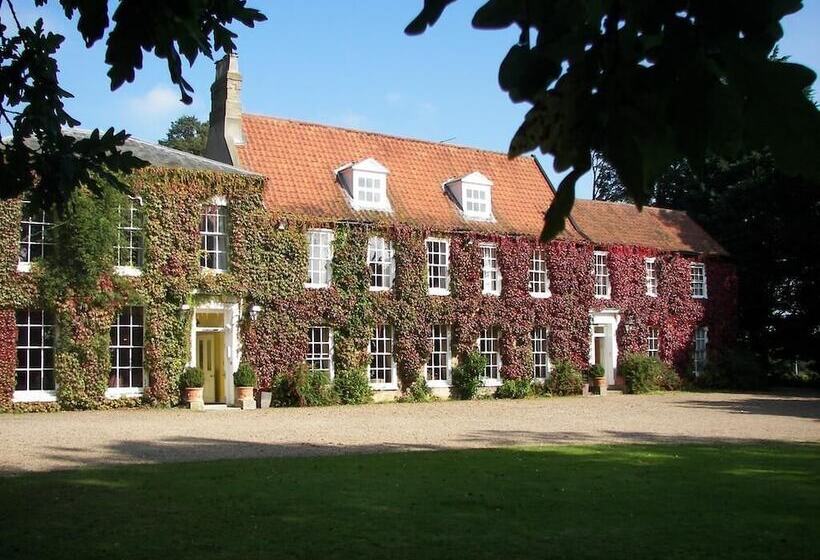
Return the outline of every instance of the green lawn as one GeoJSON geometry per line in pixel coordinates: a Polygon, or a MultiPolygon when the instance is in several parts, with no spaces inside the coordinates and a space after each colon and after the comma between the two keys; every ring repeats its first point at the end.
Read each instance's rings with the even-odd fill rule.
{"type": "Polygon", "coordinates": [[[820,446],[660,445],[625,445],[617,446],[568,446],[293,459],[225,461],[207,463],[151,465],[0,478],[0,558],[145,558],[149,559],[216,558],[381,558],[385,560],[445,558],[660,558],[667,559],[726,558],[751,559],[817,558],[820,528],[820,446]]]}

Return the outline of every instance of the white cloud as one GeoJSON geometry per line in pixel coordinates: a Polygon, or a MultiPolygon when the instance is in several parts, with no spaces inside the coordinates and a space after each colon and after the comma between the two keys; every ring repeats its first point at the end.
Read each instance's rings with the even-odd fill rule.
{"type": "Polygon", "coordinates": [[[334,120],[341,126],[349,128],[360,129],[365,127],[368,121],[367,117],[351,110],[347,110],[336,118],[334,120]]]}
{"type": "Polygon", "coordinates": [[[191,108],[183,104],[179,99],[179,91],[165,85],[156,85],[142,96],[134,97],[128,100],[128,105],[131,110],[137,113],[139,117],[162,117],[167,116],[187,110],[190,112],[191,108]]]}

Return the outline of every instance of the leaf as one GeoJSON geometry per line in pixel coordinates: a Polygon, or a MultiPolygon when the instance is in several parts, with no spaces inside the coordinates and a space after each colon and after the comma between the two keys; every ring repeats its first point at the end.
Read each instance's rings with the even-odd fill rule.
{"type": "Polygon", "coordinates": [[[442,14],[445,8],[456,0],[424,0],[424,4],[421,11],[411,22],[405,29],[405,33],[409,35],[418,35],[422,33],[429,27],[433,26],[438,20],[442,14]]]}

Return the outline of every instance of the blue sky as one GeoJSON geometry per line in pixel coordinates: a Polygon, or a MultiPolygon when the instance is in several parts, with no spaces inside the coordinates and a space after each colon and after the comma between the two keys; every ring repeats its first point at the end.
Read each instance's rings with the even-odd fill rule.
{"type": "MultiPolygon", "coordinates": [[[[471,16],[483,0],[459,0],[447,10],[437,25],[418,38],[405,36],[402,30],[418,11],[423,0],[249,0],[249,4],[263,10],[270,20],[252,30],[238,27],[240,67],[244,78],[242,98],[245,111],[441,141],[505,151],[528,106],[512,103],[497,85],[498,65],[517,38],[516,30],[478,31],[470,27],[471,16]]],[[[124,128],[136,136],[150,141],[163,137],[171,120],[183,114],[194,114],[206,120],[209,109],[209,89],[214,72],[212,61],[201,57],[185,74],[196,90],[193,106],[182,106],[162,64],[147,54],[145,68],[137,74],[136,81],[110,93],[102,44],[88,51],[72,26],[54,6],[26,11],[17,3],[22,20],[43,16],[47,27],[68,37],[59,56],[62,86],[77,97],[67,103],[69,111],[86,128],[124,128]]],[[[802,11],[785,19],[781,53],[820,72],[820,46],[816,37],[820,22],[820,1],[806,0],[802,11]]],[[[559,179],[548,157],[540,156],[555,183],[559,179]]],[[[581,181],[579,196],[590,197],[589,177],[581,181]]]]}

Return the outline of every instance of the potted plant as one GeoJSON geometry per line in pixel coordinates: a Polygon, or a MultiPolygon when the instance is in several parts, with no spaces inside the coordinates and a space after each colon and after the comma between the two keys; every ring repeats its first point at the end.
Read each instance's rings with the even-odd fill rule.
{"type": "Polygon", "coordinates": [[[602,366],[597,364],[593,364],[588,368],[587,373],[591,384],[600,392],[607,387],[605,372],[602,366]]]}
{"type": "Polygon", "coordinates": [[[185,402],[190,403],[201,401],[203,400],[203,395],[204,375],[202,370],[197,367],[187,367],[183,372],[180,379],[180,383],[183,390],[185,402]]]}
{"type": "Polygon", "coordinates": [[[250,365],[242,361],[234,374],[235,400],[237,402],[247,399],[252,399],[254,388],[256,384],[256,375],[250,365]]]}

